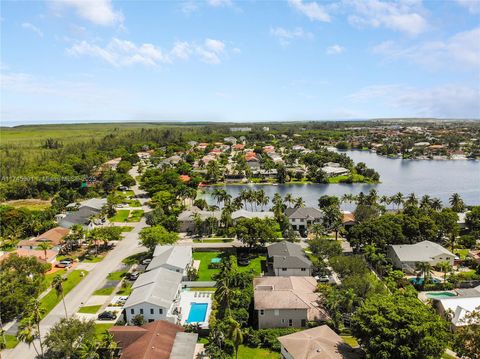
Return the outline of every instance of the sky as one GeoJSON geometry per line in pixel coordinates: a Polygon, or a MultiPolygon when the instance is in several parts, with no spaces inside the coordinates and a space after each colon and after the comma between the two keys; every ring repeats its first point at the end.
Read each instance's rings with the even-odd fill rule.
{"type": "Polygon", "coordinates": [[[99,0],[12,1],[1,0],[0,115],[2,125],[46,123],[145,121],[215,121],[230,122],[301,121],[405,117],[480,118],[480,0],[402,0],[396,1],[362,0],[311,1],[303,0],[273,1],[208,0],[204,1],[121,1],[99,0]]]}

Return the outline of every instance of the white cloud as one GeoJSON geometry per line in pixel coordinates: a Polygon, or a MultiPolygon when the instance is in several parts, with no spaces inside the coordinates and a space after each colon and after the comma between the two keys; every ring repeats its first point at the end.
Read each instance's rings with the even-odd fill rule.
{"type": "Polygon", "coordinates": [[[288,0],[290,6],[309,18],[312,21],[330,22],[330,16],[327,11],[326,8],[320,5],[316,2],[307,3],[302,0],[288,0]]]}
{"type": "Polygon", "coordinates": [[[121,12],[114,10],[111,0],[56,0],[51,3],[54,7],[55,10],[59,11],[65,8],[73,9],[78,16],[95,24],[103,26],[109,26],[117,24],[122,24],[124,19],[123,15],[121,12]]]}
{"type": "Polygon", "coordinates": [[[230,0],[206,0],[207,4],[213,7],[226,7],[233,6],[233,2],[230,0]]]}
{"type": "Polygon", "coordinates": [[[476,0],[456,0],[459,5],[465,8],[472,14],[480,14],[480,1],[476,0]]]}
{"type": "Polygon", "coordinates": [[[480,27],[467,31],[458,33],[443,41],[433,41],[425,42],[409,47],[402,47],[391,41],[384,42],[374,47],[373,52],[384,56],[389,60],[394,60],[405,59],[411,62],[420,64],[430,69],[437,69],[449,66],[454,63],[465,69],[472,69],[477,71],[480,66],[480,27]]]}
{"type": "Polygon", "coordinates": [[[190,14],[196,12],[199,8],[197,3],[193,1],[186,1],[182,3],[181,2],[180,9],[184,14],[190,14]]]}
{"type": "Polygon", "coordinates": [[[169,64],[178,59],[183,60],[188,60],[192,54],[196,54],[201,61],[211,64],[219,64],[226,55],[226,47],[225,43],[219,40],[211,39],[206,39],[202,45],[181,41],[177,41],[169,51],[163,51],[158,47],[152,44],[146,43],[138,45],[130,41],[114,38],[104,47],[85,41],[78,42],[66,50],[68,54],[75,56],[88,56],[101,59],[106,62],[114,66],[119,67],[140,64],[151,66],[155,66],[161,64],[169,64]]]}
{"type": "Polygon", "coordinates": [[[377,102],[382,102],[396,110],[407,111],[409,116],[449,118],[480,118],[480,89],[460,85],[450,84],[448,85],[439,86],[428,88],[418,88],[401,85],[377,85],[366,87],[355,93],[349,96],[349,99],[358,102],[370,102],[374,100],[377,102]]]}
{"type": "Polygon", "coordinates": [[[286,29],[281,27],[270,28],[270,34],[278,39],[281,45],[284,46],[288,45],[292,40],[297,38],[304,39],[313,39],[313,34],[304,30],[300,27],[295,28],[291,30],[286,29]]]}
{"type": "Polygon", "coordinates": [[[345,52],[345,48],[337,44],[330,46],[326,49],[326,54],[331,55],[341,54],[341,53],[345,52]]]}
{"type": "Polygon", "coordinates": [[[25,22],[21,24],[22,28],[27,29],[34,32],[35,33],[40,37],[43,37],[44,35],[42,31],[39,28],[32,24],[27,22],[25,22]]]}
{"type": "Polygon", "coordinates": [[[354,12],[348,18],[351,24],[359,26],[370,26],[375,28],[384,27],[405,33],[409,35],[414,36],[424,32],[428,29],[429,25],[424,15],[425,11],[422,6],[420,0],[407,0],[392,2],[377,0],[344,0],[344,4],[347,8],[351,8],[354,12]]]}

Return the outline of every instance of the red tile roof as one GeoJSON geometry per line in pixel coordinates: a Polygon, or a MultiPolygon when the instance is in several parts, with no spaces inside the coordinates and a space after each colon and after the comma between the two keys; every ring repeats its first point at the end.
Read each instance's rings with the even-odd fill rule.
{"type": "Polygon", "coordinates": [[[139,327],[132,326],[130,327],[123,327],[115,326],[110,328],[109,331],[122,348],[122,353],[120,359],[169,359],[177,332],[184,332],[184,328],[167,321],[160,320],[149,323],[139,327]]]}

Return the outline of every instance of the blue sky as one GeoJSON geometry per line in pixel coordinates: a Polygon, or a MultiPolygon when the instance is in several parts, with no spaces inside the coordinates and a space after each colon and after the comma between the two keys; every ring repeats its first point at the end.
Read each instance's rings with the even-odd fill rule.
{"type": "Polygon", "coordinates": [[[10,1],[2,0],[1,5],[1,118],[3,125],[34,123],[122,121],[276,121],[348,119],[400,117],[480,118],[480,0],[423,1],[419,0],[386,1],[372,0],[306,1],[246,1],[224,0],[192,1],[118,1],[98,0],[10,1]]]}

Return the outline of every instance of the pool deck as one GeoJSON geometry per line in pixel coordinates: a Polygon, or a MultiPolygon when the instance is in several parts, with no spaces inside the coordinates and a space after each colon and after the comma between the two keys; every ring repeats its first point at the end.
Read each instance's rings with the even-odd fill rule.
{"type": "Polygon", "coordinates": [[[429,297],[428,294],[435,294],[446,293],[450,293],[454,294],[454,296],[458,296],[458,293],[454,290],[442,290],[440,291],[426,291],[420,292],[418,293],[418,297],[421,301],[425,303],[433,299],[440,299],[449,298],[454,297],[452,296],[439,296],[429,297]]]}
{"type": "Polygon", "coordinates": [[[208,305],[205,320],[204,322],[200,322],[200,326],[203,328],[208,328],[209,322],[209,318],[211,313],[212,307],[212,302],[213,292],[209,291],[183,291],[180,296],[180,300],[179,305],[181,309],[182,316],[181,317],[181,325],[185,325],[188,318],[191,306],[191,303],[207,303],[208,305]]]}

